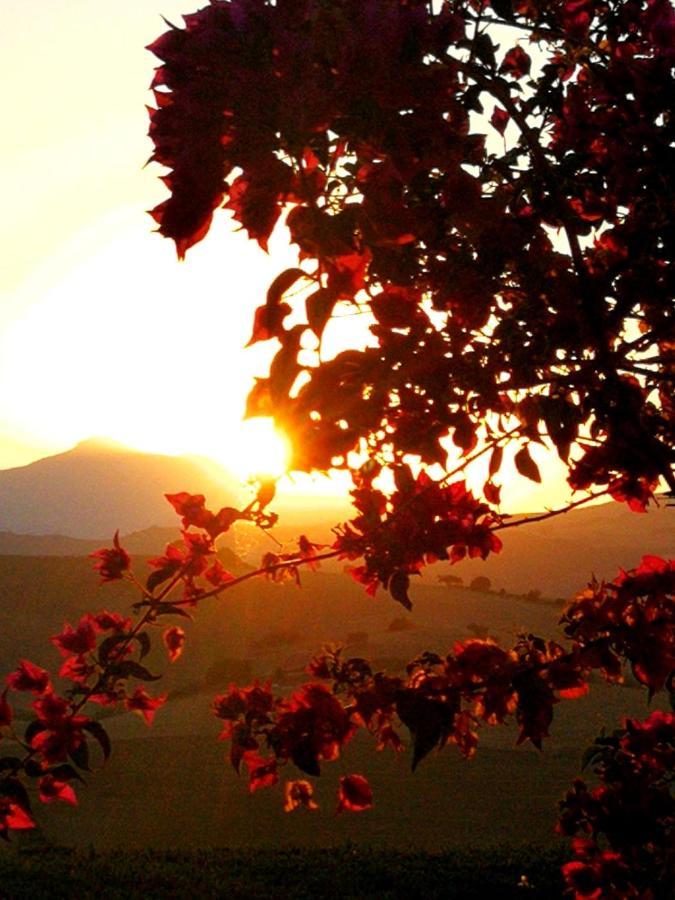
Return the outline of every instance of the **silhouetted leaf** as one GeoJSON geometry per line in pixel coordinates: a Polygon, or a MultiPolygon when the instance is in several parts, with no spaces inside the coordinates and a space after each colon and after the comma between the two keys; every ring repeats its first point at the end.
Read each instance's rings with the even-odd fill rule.
{"type": "Polygon", "coordinates": [[[401,570],[396,572],[391,576],[388,587],[391,596],[408,610],[412,610],[412,604],[408,595],[408,590],[410,581],[408,573],[401,570]]]}
{"type": "Polygon", "coordinates": [[[308,324],[317,337],[321,338],[325,327],[332,314],[337,298],[335,292],[324,288],[321,288],[306,298],[306,312],[308,324]]]}
{"type": "Polygon", "coordinates": [[[140,650],[140,658],[143,659],[147,655],[150,650],[151,644],[151,640],[149,635],[146,631],[141,631],[136,635],[136,639],[139,644],[140,650]]]}
{"type": "Polygon", "coordinates": [[[100,723],[94,720],[91,720],[82,727],[93,736],[100,746],[106,760],[110,757],[111,751],[111,742],[106,730],[100,723]]]}
{"type": "Polygon", "coordinates": [[[78,768],[86,771],[90,771],[89,760],[89,749],[86,740],[83,740],[79,745],[70,751],[69,756],[78,768]]]}
{"type": "Polygon", "coordinates": [[[106,666],[110,661],[111,655],[114,656],[116,651],[124,644],[129,641],[129,637],[124,634],[115,634],[110,636],[101,642],[98,653],[101,665],[106,666]]]}
{"type": "Polygon", "coordinates": [[[541,476],[537,465],[532,458],[528,447],[526,444],[515,454],[514,461],[516,468],[520,474],[537,483],[541,483],[541,476]]]}
{"type": "Polygon", "coordinates": [[[154,681],[159,680],[161,676],[153,675],[143,666],[139,663],[132,660],[125,660],[116,665],[114,671],[115,676],[119,678],[125,678],[132,677],[144,681],[154,681]]]}
{"type": "Polygon", "coordinates": [[[319,776],[321,771],[320,766],[316,752],[312,745],[311,739],[307,738],[294,745],[291,754],[291,760],[301,771],[309,775],[315,776],[319,776]]]}

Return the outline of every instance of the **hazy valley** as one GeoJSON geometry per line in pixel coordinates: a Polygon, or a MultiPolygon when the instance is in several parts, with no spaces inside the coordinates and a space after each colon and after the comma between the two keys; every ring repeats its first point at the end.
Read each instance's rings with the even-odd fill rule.
{"type": "MultiPolygon", "coordinates": [[[[452,746],[428,759],[412,777],[408,757],[367,753],[358,740],[349,750],[343,767],[327,765],[317,787],[323,808],[317,817],[284,815],[278,791],[265,791],[249,797],[246,784],[230,770],[210,706],[213,696],[235,682],[270,679],[281,693],[302,681],[305,662],[326,642],[342,643],[350,655],[365,656],[392,673],[424,649],[447,653],[455,640],[489,636],[508,643],[521,631],[561,637],[557,625],[563,601],[594,574],[611,578],[621,565],[634,566],[643,553],[672,554],[674,510],[664,506],[640,517],[614,504],[571,512],[550,521],[504,532],[504,552],[493,559],[433,567],[412,586],[413,612],[408,614],[382,590],[373,600],[337,564],[303,574],[303,588],[254,579],[196,609],[182,659],[169,667],[157,631],[148,666],[165,677],[153,689],[170,693],[151,730],[133,715],[114,715],[105,722],[114,740],[113,759],[80,790],[80,809],[52,808],[40,812],[46,833],[53,839],[98,847],[128,846],[275,845],[328,845],[349,839],[384,846],[440,847],[460,843],[478,844],[551,839],[557,800],[578,770],[581,751],[603,725],[613,727],[624,714],[644,715],[647,700],[639,689],[595,684],[588,698],[560,705],[550,741],[543,754],[515,745],[515,729],[484,730],[477,757],[466,763],[452,746]],[[378,804],[369,814],[348,819],[333,817],[333,794],[339,773],[360,770],[372,781],[378,804]],[[469,583],[480,575],[490,579],[490,590],[470,590],[469,583]],[[463,579],[463,585],[445,585],[437,579],[449,575],[463,579]]],[[[134,483],[115,452],[122,474],[110,490],[116,501],[106,507],[96,480],[87,488],[87,476],[102,463],[91,447],[86,453],[80,448],[51,466],[69,465],[69,487],[51,482],[52,497],[74,496],[69,528],[49,534],[57,523],[32,500],[33,478],[25,480],[23,495],[15,488],[0,539],[0,671],[9,673],[20,657],[56,669],[60,657],[48,638],[86,612],[101,609],[127,611],[137,595],[127,583],[101,585],[87,555],[103,543],[95,535],[115,532],[115,513],[134,508],[134,483]],[[16,528],[30,510],[36,533],[16,528]],[[92,509],[97,513],[80,533],[73,531],[92,509]],[[80,493],[75,487],[80,464],[83,473],[80,493]]],[[[142,576],[147,558],[178,537],[174,514],[153,485],[169,515],[156,521],[123,519],[122,539],[142,576]]],[[[264,550],[275,549],[268,536],[240,525],[219,549],[224,566],[237,574],[250,570],[264,550]]],[[[318,540],[329,536],[329,518],[308,515],[307,533],[318,540]]],[[[161,465],[157,478],[165,479],[164,458],[126,461],[126,466],[161,465]]],[[[209,485],[161,481],[170,490],[208,490],[209,485]]],[[[279,529],[279,539],[289,545],[300,529],[293,523],[279,529]]],[[[223,503],[234,502],[223,491],[223,503]]]]}

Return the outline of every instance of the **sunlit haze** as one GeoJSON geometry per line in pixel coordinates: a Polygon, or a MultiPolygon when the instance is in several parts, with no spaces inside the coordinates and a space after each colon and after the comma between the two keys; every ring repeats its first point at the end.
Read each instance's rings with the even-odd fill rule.
{"type": "MultiPolygon", "coordinates": [[[[0,55],[4,128],[1,171],[3,264],[0,275],[0,469],[20,465],[69,448],[92,435],[104,435],[136,449],[173,454],[192,453],[210,457],[242,479],[258,473],[277,474],[284,469],[287,446],[266,421],[241,424],[246,395],[255,375],[264,375],[275,348],[274,341],[243,350],[250,335],[253,312],[275,274],[294,261],[282,230],[272,238],[269,256],[236,232],[224,212],[218,216],[210,235],[179,264],[172,245],[152,232],[153,223],[145,212],[166,195],[155,167],[142,168],[151,151],[145,109],[155,59],[144,49],[165,27],[159,14],[178,21],[186,6],[173,0],[154,0],[110,5],[77,0],[41,4],[39,15],[29,14],[20,0],[4,0],[0,55]]],[[[548,486],[539,488],[515,477],[504,498],[513,509],[543,507],[565,499],[561,466],[541,458],[548,486]]],[[[300,496],[327,497],[343,491],[346,483],[297,477],[283,488],[300,496]]],[[[336,348],[353,334],[353,319],[332,324],[327,346],[336,348]]]]}

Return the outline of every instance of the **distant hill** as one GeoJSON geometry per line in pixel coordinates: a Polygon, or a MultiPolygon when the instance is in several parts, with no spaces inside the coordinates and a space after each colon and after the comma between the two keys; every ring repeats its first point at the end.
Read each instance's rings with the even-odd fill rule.
{"type": "MultiPolygon", "coordinates": [[[[16,539],[21,535],[56,535],[75,538],[108,539],[118,527],[122,533],[140,531],[153,526],[177,526],[177,517],[162,495],[182,491],[205,494],[213,507],[235,504],[241,489],[233,479],[228,482],[224,472],[216,477],[214,466],[197,458],[140,453],[108,441],[90,439],[66,452],[39,460],[29,465],[0,471],[0,532],[13,532],[16,539]]],[[[63,543],[61,553],[78,553],[76,546],[63,543]]],[[[18,540],[15,545],[18,549],[0,549],[4,553],[24,553],[18,540]]],[[[1,543],[8,548],[12,540],[4,535],[1,543]]],[[[55,546],[51,538],[45,545],[55,546]]]]}
{"type": "Polygon", "coordinates": [[[652,506],[646,514],[631,512],[626,505],[614,501],[593,506],[576,509],[551,519],[504,530],[499,535],[504,545],[502,552],[484,561],[477,559],[428,571],[434,575],[450,574],[462,577],[466,584],[481,574],[491,579],[493,589],[522,593],[537,589],[547,596],[568,597],[584,587],[593,574],[598,578],[613,579],[621,568],[631,568],[637,565],[644,554],[652,554],[670,558],[675,556],[675,508],[662,501],[659,507],[652,506]]]}
{"type": "MultiPolygon", "coordinates": [[[[58,534],[16,534],[12,532],[0,532],[0,556],[27,556],[40,557],[63,556],[86,556],[110,542],[112,536],[108,535],[103,539],[76,538],[58,534]]],[[[180,540],[180,531],[176,528],[154,526],[143,530],[121,535],[120,539],[123,546],[133,556],[148,556],[160,554],[167,544],[180,540]]]]}

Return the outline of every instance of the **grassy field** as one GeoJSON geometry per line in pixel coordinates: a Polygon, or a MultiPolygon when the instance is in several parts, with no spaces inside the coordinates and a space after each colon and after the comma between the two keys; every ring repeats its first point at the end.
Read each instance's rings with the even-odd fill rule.
{"type": "Polygon", "coordinates": [[[488,855],[476,850],[460,850],[436,854],[385,851],[347,844],[329,851],[292,848],[273,851],[249,851],[214,849],[180,852],[176,851],[107,853],[102,855],[50,853],[35,855],[0,853],[0,894],[4,900],[84,900],[96,897],[107,900],[137,898],[225,897],[230,898],[324,898],[393,900],[397,898],[457,898],[463,900],[477,898],[551,900],[563,896],[559,867],[565,856],[558,850],[529,847],[516,850],[505,849],[488,855]]]}

